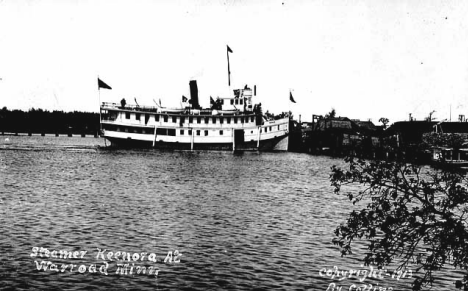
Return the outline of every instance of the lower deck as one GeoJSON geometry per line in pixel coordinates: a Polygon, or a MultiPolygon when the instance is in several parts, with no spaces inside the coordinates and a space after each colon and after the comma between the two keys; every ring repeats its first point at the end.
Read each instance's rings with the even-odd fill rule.
{"type": "Polygon", "coordinates": [[[145,140],[140,140],[128,138],[126,139],[116,138],[105,136],[105,138],[109,141],[111,146],[129,148],[153,148],[160,149],[183,150],[223,150],[230,151],[234,150],[245,151],[287,151],[288,141],[288,134],[274,138],[257,141],[246,141],[235,143],[197,143],[175,142],[170,142],[158,141],[154,142],[145,140]]]}
{"type": "Polygon", "coordinates": [[[130,122],[126,123],[119,121],[101,121],[102,135],[114,145],[118,146],[133,147],[145,147],[193,150],[199,149],[240,150],[287,150],[287,145],[282,144],[279,148],[275,145],[289,135],[289,118],[282,118],[284,119],[266,121],[260,125],[239,123],[231,125],[227,124],[195,124],[191,123],[185,124],[167,124],[163,123],[151,125],[137,125],[130,122]]]}

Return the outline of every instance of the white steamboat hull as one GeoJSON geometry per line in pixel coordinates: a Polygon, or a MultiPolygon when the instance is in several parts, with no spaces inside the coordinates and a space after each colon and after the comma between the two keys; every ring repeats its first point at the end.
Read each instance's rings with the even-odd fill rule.
{"type": "Polygon", "coordinates": [[[257,141],[251,141],[234,144],[232,142],[228,143],[208,142],[189,143],[179,142],[172,142],[159,140],[154,143],[146,139],[140,139],[137,137],[132,138],[132,137],[123,138],[117,137],[111,137],[112,134],[107,133],[108,135],[104,137],[112,144],[110,146],[136,148],[134,147],[143,148],[172,149],[179,150],[223,150],[254,151],[288,151],[288,135],[262,140],[258,143],[257,141]]]}
{"type": "MultiPolygon", "coordinates": [[[[260,112],[244,110],[251,105],[249,97],[226,99],[224,110],[204,109],[180,109],[173,111],[166,109],[135,106],[119,106],[113,103],[103,103],[101,110],[101,122],[102,136],[109,140],[113,146],[130,147],[144,147],[191,150],[207,149],[212,150],[270,150],[286,151],[288,147],[289,117],[273,120],[268,120],[262,116],[260,112]],[[237,105],[243,109],[230,110],[229,104],[237,105]]],[[[246,88],[242,96],[250,91],[246,88]]]]}
{"type": "Polygon", "coordinates": [[[212,150],[247,150],[288,151],[289,118],[267,121],[261,125],[257,125],[254,116],[225,116],[193,117],[173,114],[166,117],[162,114],[157,117],[153,114],[147,117],[142,117],[148,113],[129,113],[125,119],[125,111],[114,120],[102,120],[102,136],[108,140],[112,146],[127,147],[144,147],[191,150],[207,149],[212,150]],[[136,114],[141,115],[135,119],[136,114]],[[220,122],[221,118],[225,122],[220,122]]]}

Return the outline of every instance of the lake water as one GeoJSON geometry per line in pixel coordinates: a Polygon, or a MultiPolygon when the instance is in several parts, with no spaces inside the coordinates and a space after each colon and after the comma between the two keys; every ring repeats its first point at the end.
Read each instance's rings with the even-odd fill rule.
{"type": "MultiPolygon", "coordinates": [[[[337,248],[331,243],[334,229],[345,220],[351,207],[346,197],[335,195],[329,181],[330,166],[344,163],[339,159],[295,153],[263,153],[201,152],[105,149],[102,138],[0,136],[0,289],[35,290],[53,289],[72,290],[92,289],[127,290],[328,290],[335,284],[345,290],[364,284],[409,291],[412,279],[391,277],[391,273],[377,279],[367,278],[361,283],[355,279],[337,280],[329,269],[369,269],[360,266],[359,256],[342,258],[337,248]]],[[[447,289],[453,289],[453,284],[447,283],[447,289]]]]}

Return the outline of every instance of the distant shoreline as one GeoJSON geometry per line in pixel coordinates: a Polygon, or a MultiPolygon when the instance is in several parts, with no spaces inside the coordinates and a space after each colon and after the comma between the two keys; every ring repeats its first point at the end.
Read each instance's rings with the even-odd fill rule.
{"type": "Polygon", "coordinates": [[[68,136],[72,135],[98,136],[100,131],[100,118],[99,113],[81,112],[76,111],[72,112],[54,111],[50,111],[39,109],[31,109],[28,111],[14,110],[10,110],[4,107],[0,111],[0,134],[4,135],[9,133],[13,135],[20,135],[20,133],[27,135],[38,134],[43,136],[47,134],[55,136],[68,136]]]}
{"type": "Polygon", "coordinates": [[[49,133],[30,133],[32,134],[21,132],[17,133],[9,132],[0,132],[1,137],[2,136],[10,136],[31,137],[71,137],[92,138],[100,138],[100,136],[96,134],[95,135],[91,134],[81,134],[77,133],[69,134],[63,133],[59,134],[49,133]]]}

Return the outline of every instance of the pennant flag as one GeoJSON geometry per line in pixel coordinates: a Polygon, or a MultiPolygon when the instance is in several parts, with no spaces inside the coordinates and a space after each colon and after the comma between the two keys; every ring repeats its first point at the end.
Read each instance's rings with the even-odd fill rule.
{"type": "Polygon", "coordinates": [[[213,98],[212,97],[211,95],[210,98],[210,104],[215,104],[215,102],[213,98]]]}
{"type": "Polygon", "coordinates": [[[184,96],[182,96],[182,102],[187,102],[188,100],[188,98],[184,96]]]}
{"type": "Polygon", "coordinates": [[[228,69],[228,84],[230,87],[230,72],[231,74],[230,70],[229,55],[229,53],[233,53],[233,52],[229,46],[227,44],[227,53],[228,69]]]}
{"type": "Polygon", "coordinates": [[[112,88],[104,82],[98,78],[98,89],[103,88],[103,89],[107,89],[111,90],[112,88]]]}
{"type": "Polygon", "coordinates": [[[291,91],[290,94],[290,101],[294,103],[296,103],[296,102],[293,97],[291,91]]]}

